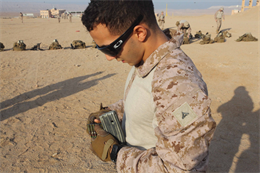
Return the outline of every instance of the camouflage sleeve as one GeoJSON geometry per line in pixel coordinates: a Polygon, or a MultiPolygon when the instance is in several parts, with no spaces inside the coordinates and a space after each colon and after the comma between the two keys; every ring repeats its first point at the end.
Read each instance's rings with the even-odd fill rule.
{"type": "Polygon", "coordinates": [[[109,109],[116,111],[120,122],[122,121],[124,113],[124,103],[122,98],[121,100],[120,100],[117,102],[108,106],[109,109]]]}
{"type": "Polygon", "coordinates": [[[206,171],[208,159],[208,154],[209,144],[212,138],[216,125],[214,121],[211,117],[210,109],[209,107],[211,102],[207,95],[207,90],[206,85],[202,79],[200,74],[192,62],[179,48],[170,55],[174,58],[164,58],[158,65],[154,74],[154,78],[152,84],[152,92],[156,109],[155,115],[157,120],[157,126],[154,128],[155,134],[158,139],[156,146],[147,150],[140,150],[134,147],[124,147],[118,152],[117,168],[118,172],[175,172],[198,171],[206,171]]]}

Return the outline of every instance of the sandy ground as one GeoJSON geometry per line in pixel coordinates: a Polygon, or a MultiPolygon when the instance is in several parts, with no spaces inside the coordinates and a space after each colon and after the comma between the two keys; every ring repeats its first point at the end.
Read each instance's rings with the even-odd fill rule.
{"type": "MultiPolygon", "coordinates": [[[[0,52],[1,61],[0,88],[1,115],[0,130],[1,139],[0,144],[0,172],[116,172],[114,164],[101,162],[92,153],[89,148],[90,139],[85,131],[87,116],[98,109],[101,102],[105,105],[111,104],[122,98],[125,81],[131,66],[114,61],[108,62],[102,53],[91,47],[79,50],[73,50],[69,49],[71,41],[79,39],[90,45],[92,40],[81,23],[79,18],[73,18],[72,24],[67,20],[61,20],[60,24],[56,19],[24,19],[24,24],[18,19],[0,19],[1,29],[1,35],[0,42],[4,43],[6,48],[4,52],[0,52]],[[30,51],[16,52],[12,51],[12,44],[23,39],[28,49],[41,42],[41,47],[45,51],[30,51]],[[58,39],[64,50],[47,50],[53,39],[58,39]]],[[[260,96],[259,83],[260,77],[259,42],[235,42],[237,38],[245,33],[250,32],[259,39],[259,6],[233,16],[226,16],[222,29],[228,29],[233,37],[227,38],[225,43],[216,43],[208,45],[200,45],[199,40],[195,40],[190,44],[181,47],[194,62],[208,85],[209,95],[212,100],[212,115],[218,125],[211,144],[210,153],[209,172],[259,172],[259,126],[260,96]]],[[[209,31],[214,39],[216,26],[213,16],[209,15],[201,16],[167,16],[165,26],[175,28],[175,21],[185,19],[190,22],[193,34],[200,29],[204,34],[209,31]]]]}

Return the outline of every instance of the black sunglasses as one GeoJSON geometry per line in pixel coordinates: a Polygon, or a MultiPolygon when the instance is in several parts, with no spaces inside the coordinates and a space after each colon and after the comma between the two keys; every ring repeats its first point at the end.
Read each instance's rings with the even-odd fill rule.
{"type": "Polygon", "coordinates": [[[111,56],[115,56],[121,51],[123,43],[127,40],[132,33],[135,26],[136,26],[140,23],[143,18],[143,17],[141,14],[126,31],[118,38],[109,45],[107,46],[103,46],[99,47],[97,44],[97,49],[101,51],[105,54],[111,56]]]}

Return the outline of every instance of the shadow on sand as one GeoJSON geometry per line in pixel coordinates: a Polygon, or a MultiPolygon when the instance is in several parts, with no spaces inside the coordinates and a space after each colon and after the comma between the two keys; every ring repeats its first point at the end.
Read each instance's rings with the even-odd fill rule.
{"type": "Polygon", "coordinates": [[[71,79],[70,79],[38,89],[24,93],[13,98],[2,102],[0,103],[1,109],[0,116],[0,120],[2,121],[8,118],[16,115],[20,113],[25,112],[36,107],[44,105],[45,103],[60,99],[74,94],[87,89],[94,86],[99,83],[97,82],[111,77],[115,75],[116,74],[109,74],[105,76],[99,78],[84,82],[83,81],[89,78],[94,76],[99,75],[104,72],[98,72],[89,75],[81,76],[71,79]],[[33,98],[38,96],[41,96],[36,99],[31,101],[32,97],[33,98]]]}
{"type": "Polygon", "coordinates": [[[228,31],[232,29],[231,28],[228,28],[220,30],[220,32],[228,31]]]}
{"type": "Polygon", "coordinates": [[[218,125],[216,130],[214,136],[213,140],[211,144],[210,163],[210,167],[212,172],[230,172],[228,171],[237,172],[259,172],[259,130],[259,117],[260,109],[252,113],[253,107],[253,102],[248,92],[244,86],[240,86],[234,90],[234,95],[231,100],[221,105],[221,106],[216,110],[222,114],[222,119],[218,125]],[[236,166],[231,167],[234,162],[236,166]]]}

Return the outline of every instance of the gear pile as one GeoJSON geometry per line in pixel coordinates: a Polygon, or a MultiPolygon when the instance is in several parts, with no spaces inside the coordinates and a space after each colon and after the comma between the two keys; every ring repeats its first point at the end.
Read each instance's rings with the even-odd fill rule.
{"type": "Polygon", "coordinates": [[[215,42],[211,39],[211,34],[206,33],[205,35],[202,35],[202,41],[198,42],[201,44],[211,44],[215,42]]]}
{"type": "Polygon", "coordinates": [[[85,42],[84,42],[80,40],[74,40],[71,44],[71,48],[74,49],[82,49],[86,48],[85,42]]]}
{"type": "Polygon", "coordinates": [[[59,43],[57,39],[54,39],[54,40],[49,47],[49,50],[53,50],[62,49],[62,47],[59,43]]]}
{"type": "Polygon", "coordinates": [[[245,33],[245,34],[239,37],[236,41],[238,42],[243,41],[247,41],[245,42],[250,41],[258,41],[258,39],[254,37],[251,33],[245,33]]]}
{"type": "Polygon", "coordinates": [[[26,50],[26,44],[22,41],[24,40],[19,40],[19,41],[14,43],[13,46],[13,51],[22,51],[26,50]]]}

